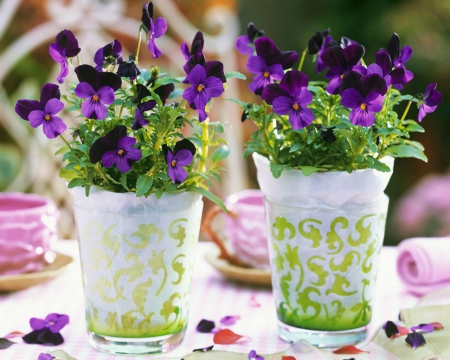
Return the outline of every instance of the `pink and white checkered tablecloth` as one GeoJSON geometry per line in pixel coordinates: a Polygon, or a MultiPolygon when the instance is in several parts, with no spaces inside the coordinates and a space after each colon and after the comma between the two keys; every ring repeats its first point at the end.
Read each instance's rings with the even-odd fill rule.
{"type": "MultiPolygon", "coordinates": [[[[241,319],[235,325],[228,327],[236,333],[248,336],[251,339],[231,345],[216,345],[213,349],[246,353],[255,348],[261,355],[286,350],[289,346],[277,336],[276,315],[271,290],[242,285],[226,279],[203,259],[205,254],[213,249],[215,245],[211,243],[200,243],[197,249],[197,260],[195,264],[191,296],[190,318],[185,339],[180,347],[164,355],[139,357],[127,356],[117,356],[99,352],[91,348],[87,341],[85,330],[83,295],[77,241],[60,241],[57,245],[56,251],[72,256],[75,260],[64,273],[52,281],[18,292],[0,294],[0,338],[12,331],[30,332],[28,320],[32,317],[44,318],[48,313],[64,313],[69,315],[70,323],[61,331],[66,342],[58,347],[79,360],[97,360],[116,359],[129,360],[139,358],[153,359],[157,358],[178,359],[198,348],[202,348],[213,344],[213,334],[204,334],[196,332],[195,327],[201,319],[215,320],[217,324],[222,317],[228,315],[240,315],[241,319]]],[[[372,325],[370,331],[371,335],[387,320],[396,320],[401,309],[412,307],[416,304],[418,298],[405,291],[395,272],[396,248],[382,248],[372,325]]],[[[41,352],[52,351],[56,349],[37,345],[28,345],[14,339],[18,344],[0,352],[0,360],[36,360],[41,352]]],[[[376,354],[372,350],[370,358],[377,359],[376,354]]]]}

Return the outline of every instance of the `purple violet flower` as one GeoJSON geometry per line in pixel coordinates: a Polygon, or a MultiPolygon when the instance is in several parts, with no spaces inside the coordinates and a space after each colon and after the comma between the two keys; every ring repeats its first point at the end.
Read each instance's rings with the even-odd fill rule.
{"type": "Polygon", "coordinates": [[[191,51],[186,43],[182,43],[181,48],[181,50],[186,60],[189,60],[191,56],[198,54],[203,54],[204,40],[203,33],[199,30],[194,37],[191,47],[191,51]]]}
{"type": "Polygon", "coordinates": [[[326,48],[332,45],[336,45],[332,38],[329,34],[330,29],[326,29],[321,32],[317,30],[316,34],[308,41],[308,50],[309,54],[313,55],[318,54],[315,68],[315,72],[318,74],[327,68],[327,65],[323,61],[321,57],[326,48]]]}
{"type": "Polygon", "coordinates": [[[351,71],[346,74],[341,85],[341,104],[346,107],[352,109],[349,119],[352,124],[369,127],[375,122],[375,117],[374,113],[382,110],[383,97],[387,90],[386,82],[379,74],[373,74],[363,75],[355,71],[351,71]]]}
{"type": "Polygon", "coordinates": [[[210,320],[205,319],[201,319],[199,323],[197,325],[196,330],[201,333],[210,333],[215,327],[215,322],[210,320]]]}
{"type": "Polygon", "coordinates": [[[383,328],[385,331],[387,337],[390,338],[394,335],[399,334],[399,331],[397,326],[394,322],[390,321],[387,321],[383,326],[383,328]]]}
{"type": "Polygon", "coordinates": [[[114,65],[123,62],[122,55],[122,46],[120,42],[115,39],[114,41],[108,44],[101,48],[96,52],[94,57],[94,61],[96,65],[95,69],[100,72],[105,69],[110,65],[114,65]]]}
{"type": "Polygon", "coordinates": [[[352,44],[343,49],[339,46],[332,46],[327,48],[323,53],[321,57],[325,64],[330,67],[326,75],[326,79],[331,79],[326,89],[331,94],[338,94],[340,84],[345,74],[351,70],[365,73],[366,69],[362,66],[358,64],[363,56],[364,56],[365,50],[363,46],[359,44],[352,44]]]}
{"type": "Polygon", "coordinates": [[[274,80],[281,80],[284,74],[281,64],[275,64],[268,66],[262,57],[256,56],[252,56],[248,59],[247,66],[248,71],[256,75],[253,80],[249,85],[250,90],[257,95],[261,95],[265,87],[269,84],[274,83],[274,80]]]}
{"type": "Polygon", "coordinates": [[[396,85],[405,83],[406,79],[405,72],[405,68],[394,68],[392,62],[390,55],[386,51],[382,50],[375,54],[376,64],[370,64],[367,68],[367,73],[377,73],[385,79],[387,86],[392,85],[396,85]]]}
{"type": "Polygon", "coordinates": [[[314,115],[307,105],[311,103],[313,99],[312,94],[307,90],[308,78],[304,73],[296,70],[291,70],[284,75],[279,85],[274,84],[267,86],[262,95],[263,99],[268,103],[273,105],[273,111],[280,115],[289,115],[289,120],[294,130],[299,130],[311,124],[314,119],[314,115]]]}
{"type": "Polygon", "coordinates": [[[264,360],[264,357],[259,355],[258,356],[255,350],[251,350],[248,355],[248,360],[264,360]]]}
{"type": "Polygon", "coordinates": [[[188,79],[191,86],[183,92],[183,98],[189,102],[191,108],[198,111],[197,112],[199,116],[199,121],[204,121],[208,116],[204,108],[211,99],[211,98],[220,96],[224,91],[223,85],[221,80],[214,76],[207,76],[206,70],[200,65],[196,65],[189,75],[188,79]]]}
{"type": "Polygon", "coordinates": [[[234,315],[228,315],[230,316],[225,316],[219,320],[221,324],[229,326],[230,325],[234,325],[241,317],[238,315],[232,316],[234,315]]]}
{"type": "Polygon", "coordinates": [[[275,64],[281,64],[283,71],[292,67],[294,63],[298,61],[298,54],[294,51],[285,51],[281,52],[275,44],[270,38],[266,37],[259,37],[255,42],[255,47],[257,56],[263,58],[267,66],[269,67],[275,64]]]}
{"type": "MultiPolygon", "coordinates": [[[[196,151],[195,145],[187,139],[183,139],[176,144],[172,152],[167,145],[163,144],[163,149],[168,167],[168,174],[175,184],[179,184],[183,182],[188,176],[186,171],[183,167],[189,165],[193,160],[193,156],[195,155],[196,151]]],[[[199,326],[201,328],[202,321],[206,322],[209,320],[203,320],[197,325],[197,330],[201,332],[205,332],[199,330],[199,326]]],[[[214,328],[214,322],[213,325],[214,328]]]]}
{"type": "Polygon", "coordinates": [[[136,65],[133,60],[129,60],[127,61],[123,61],[119,64],[117,72],[117,75],[121,77],[125,77],[130,78],[130,81],[132,81],[141,73],[139,69],[136,65]]]}
{"type": "Polygon", "coordinates": [[[126,135],[126,127],[123,125],[119,125],[104,136],[96,140],[92,145],[89,154],[91,162],[94,164],[101,160],[104,167],[109,168],[116,165],[120,172],[125,173],[129,171],[133,163],[141,159],[142,158],[142,154],[140,150],[132,147],[136,144],[136,139],[126,135]]]}
{"type": "Polygon", "coordinates": [[[237,50],[242,54],[251,56],[255,54],[255,50],[254,41],[264,35],[264,31],[256,28],[251,21],[247,26],[247,35],[243,35],[238,37],[235,45],[237,50]]]}
{"type": "Polygon", "coordinates": [[[146,29],[148,36],[148,50],[152,53],[153,58],[157,58],[161,56],[163,52],[156,46],[155,39],[159,38],[165,34],[167,30],[167,24],[166,20],[162,17],[157,18],[153,22],[153,6],[152,2],[150,2],[143,6],[142,13],[142,22],[146,29]]]}
{"type": "Polygon", "coordinates": [[[65,341],[60,333],[60,331],[69,323],[69,319],[68,315],[52,313],[48,315],[44,320],[35,318],[30,318],[30,325],[33,331],[26,335],[22,337],[23,341],[29,344],[38,344],[50,346],[54,346],[59,345],[65,341]]]}
{"type": "Polygon", "coordinates": [[[197,65],[201,65],[205,69],[207,77],[213,76],[219,78],[223,84],[227,82],[224,72],[223,62],[217,61],[206,61],[203,54],[198,53],[190,57],[190,58],[183,67],[184,70],[187,76],[183,81],[184,85],[189,83],[189,76],[193,68],[197,65]]]}
{"type": "Polygon", "coordinates": [[[107,110],[106,105],[110,105],[114,102],[115,98],[114,92],[120,88],[121,84],[121,78],[116,74],[109,72],[98,72],[96,69],[89,65],[80,65],[75,70],[76,73],[80,82],[74,90],[75,95],[81,98],[87,99],[82,103],[81,110],[82,114],[87,118],[101,120],[107,117],[107,110]]]}
{"type": "Polygon", "coordinates": [[[411,327],[410,330],[414,331],[418,331],[423,333],[426,332],[432,332],[436,329],[435,328],[433,324],[419,324],[419,325],[411,327]]]}
{"type": "Polygon", "coordinates": [[[336,135],[335,137],[333,130],[337,127],[333,126],[331,127],[327,127],[321,128],[321,136],[326,142],[331,143],[335,141],[336,139],[336,135]]]}
{"type": "Polygon", "coordinates": [[[417,332],[413,332],[408,334],[405,340],[408,344],[412,346],[413,349],[415,349],[419,346],[426,343],[424,336],[421,333],[417,332]]]}
{"type": "Polygon", "coordinates": [[[432,84],[428,85],[423,96],[423,101],[419,108],[418,121],[421,122],[426,115],[426,114],[434,112],[437,107],[442,101],[442,95],[437,89],[436,91],[437,83],[432,84]]]}
{"type": "Polygon", "coordinates": [[[60,64],[61,68],[60,72],[57,78],[58,83],[63,83],[65,78],[68,74],[68,59],[77,56],[81,50],[78,46],[78,42],[74,35],[71,31],[66,29],[57,34],[56,39],[55,37],[56,42],[50,44],[49,51],[50,55],[54,61],[60,64]]]}
{"type": "Polygon", "coordinates": [[[144,117],[144,112],[153,109],[156,105],[156,100],[149,100],[142,102],[144,98],[151,96],[151,94],[147,87],[141,84],[137,84],[137,93],[136,102],[137,106],[135,116],[134,122],[131,129],[135,130],[139,129],[147,125],[150,122],[144,117]]]}
{"type": "Polygon", "coordinates": [[[41,125],[43,126],[43,131],[47,138],[54,138],[64,132],[67,128],[66,124],[56,114],[64,108],[64,104],[60,100],[60,93],[59,86],[55,84],[47,83],[43,85],[41,90],[40,101],[23,99],[17,101],[15,108],[16,113],[23,119],[29,121],[31,126],[35,128],[41,125]]]}
{"type": "Polygon", "coordinates": [[[40,353],[38,357],[38,360],[52,360],[56,358],[50,354],[40,353]]]}
{"type": "Polygon", "coordinates": [[[387,51],[392,59],[392,63],[395,68],[403,68],[405,72],[404,82],[400,83],[394,84],[394,87],[399,90],[403,89],[403,84],[410,82],[414,78],[414,74],[410,71],[406,69],[405,64],[411,57],[413,52],[411,46],[406,46],[401,49],[400,43],[400,39],[397,33],[393,33],[388,45],[387,51]]]}

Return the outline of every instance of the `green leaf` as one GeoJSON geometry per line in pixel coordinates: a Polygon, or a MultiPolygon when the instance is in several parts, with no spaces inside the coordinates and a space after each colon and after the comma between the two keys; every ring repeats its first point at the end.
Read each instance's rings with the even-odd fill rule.
{"type": "Polygon", "coordinates": [[[155,194],[157,199],[161,198],[162,194],[163,196],[164,190],[160,188],[159,189],[158,187],[155,191],[155,194]]]}
{"type": "Polygon", "coordinates": [[[419,159],[425,161],[423,162],[427,162],[428,160],[424,153],[416,147],[412,145],[405,144],[403,145],[394,145],[387,148],[383,153],[391,155],[395,157],[411,157],[419,159]]]}
{"type": "Polygon", "coordinates": [[[59,170],[59,177],[67,181],[70,181],[75,178],[80,176],[82,174],[77,171],[76,171],[69,169],[68,169],[63,168],[59,170]]]}
{"type": "Polygon", "coordinates": [[[248,104],[238,99],[230,98],[225,98],[227,99],[223,99],[229,101],[234,102],[242,106],[242,107],[246,107],[247,105],[248,104]]]}
{"type": "Polygon", "coordinates": [[[15,344],[17,344],[16,343],[9,340],[5,338],[0,338],[0,350],[6,349],[15,344]]]}
{"type": "Polygon", "coordinates": [[[319,168],[312,166],[301,166],[301,170],[304,176],[308,176],[315,172],[319,170],[319,168]]]}
{"type": "Polygon", "coordinates": [[[65,153],[70,151],[70,148],[66,146],[63,146],[55,152],[55,155],[58,155],[65,154],[65,153]]]}
{"type": "Polygon", "coordinates": [[[276,164],[270,163],[270,169],[274,177],[274,178],[278,178],[282,175],[281,174],[285,167],[285,165],[276,164]]]}
{"type": "Polygon", "coordinates": [[[230,148],[229,150],[228,146],[225,145],[216,149],[212,155],[211,158],[214,163],[225,159],[230,153],[230,148]]]}
{"type": "Polygon", "coordinates": [[[173,83],[177,83],[181,82],[176,78],[170,77],[161,77],[163,78],[159,78],[155,81],[155,85],[159,86],[173,83]]]}
{"type": "Polygon", "coordinates": [[[295,152],[304,146],[301,144],[295,144],[289,149],[289,153],[291,153],[295,152]]]}
{"type": "Polygon", "coordinates": [[[182,96],[183,92],[183,90],[181,89],[175,89],[175,90],[171,92],[168,98],[170,100],[171,100],[178,97],[182,96]]]}
{"type": "Polygon", "coordinates": [[[410,123],[406,128],[407,131],[410,132],[421,132],[421,133],[425,132],[424,128],[418,124],[416,123],[410,123]]]}
{"type": "Polygon", "coordinates": [[[120,178],[120,182],[124,188],[128,191],[129,191],[129,189],[127,183],[127,173],[122,173],[120,178]]]}
{"type": "Polygon", "coordinates": [[[191,186],[187,188],[188,191],[192,191],[196,192],[212,201],[213,202],[217,205],[225,212],[227,212],[227,210],[222,200],[218,197],[209,191],[205,189],[191,186]]]}
{"type": "Polygon", "coordinates": [[[238,78],[236,79],[246,80],[246,76],[245,75],[241,73],[236,71],[232,71],[225,74],[226,79],[228,80],[232,78],[238,78]]]}
{"type": "Polygon", "coordinates": [[[86,183],[86,179],[82,178],[74,178],[69,182],[68,187],[69,189],[80,186],[84,186],[86,183]]]}
{"type": "Polygon", "coordinates": [[[420,142],[409,140],[404,140],[405,144],[408,144],[413,146],[417,148],[422,151],[424,151],[425,148],[424,147],[420,142]]]}
{"type": "Polygon", "coordinates": [[[146,194],[151,188],[153,183],[153,178],[146,175],[142,175],[137,179],[136,188],[136,196],[142,196],[146,194]]]}

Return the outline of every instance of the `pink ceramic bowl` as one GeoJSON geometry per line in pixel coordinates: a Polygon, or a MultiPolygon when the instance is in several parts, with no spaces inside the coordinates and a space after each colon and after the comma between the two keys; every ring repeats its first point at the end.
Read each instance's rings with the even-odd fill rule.
{"type": "Polygon", "coordinates": [[[57,240],[56,224],[59,214],[53,201],[47,198],[33,194],[17,193],[0,193],[0,275],[9,275],[40,271],[47,264],[54,260],[55,255],[51,250],[52,243],[57,240]]]}

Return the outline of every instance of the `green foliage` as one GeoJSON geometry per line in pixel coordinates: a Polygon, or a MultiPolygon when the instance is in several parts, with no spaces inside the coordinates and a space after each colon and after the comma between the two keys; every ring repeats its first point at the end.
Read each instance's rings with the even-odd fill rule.
{"type": "MultiPolygon", "coordinates": [[[[80,186],[86,187],[87,195],[91,186],[98,186],[111,192],[135,192],[137,196],[148,196],[153,193],[159,198],[165,192],[173,192],[181,190],[189,190],[198,192],[222,206],[222,201],[208,191],[213,178],[220,181],[221,168],[220,163],[228,156],[229,152],[226,141],[216,136],[225,130],[222,123],[207,120],[201,123],[196,119],[188,119],[188,111],[184,108],[187,104],[184,100],[180,103],[163,104],[154,90],[161,85],[172,83],[178,83],[179,79],[168,77],[158,77],[151,86],[145,79],[148,75],[145,71],[133,82],[129,82],[116,92],[116,101],[108,107],[108,117],[102,121],[82,118],[79,126],[72,129],[72,139],[65,141],[56,154],[63,154],[63,161],[67,163],[60,172],[60,176],[69,181],[69,188],[80,186]],[[136,146],[142,153],[142,159],[135,162],[127,173],[121,173],[116,166],[105,168],[101,161],[95,164],[91,162],[89,153],[92,144],[97,140],[119,125],[127,126],[127,136],[134,136],[137,141],[136,146]],[[191,133],[188,139],[197,147],[193,162],[184,168],[189,175],[182,184],[175,184],[168,175],[168,168],[162,146],[166,145],[172,150],[177,142],[185,138],[184,127],[188,127],[191,133]],[[149,121],[148,125],[137,130],[132,130],[137,104],[137,83],[147,87],[152,95],[144,100],[156,99],[157,104],[151,111],[144,113],[149,121]]],[[[71,94],[63,98],[69,106],[69,110],[81,113],[81,100],[73,94],[74,86],[70,86],[71,94]]]]}
{"type": "Polygon", "coordinates": [[[341,105],[339,95],[332,95],[325,91],[327,83],[319,81],[310,81],[308,89],[313,95],[313,100],[309,107],[315,116],[312,124],[300,130],[293,130],[288,117],[274,113],[271,106],[267,104],[240,103],[248,118],[256,124],[257,129],[247,143],[243,154],[244,158],[255,152],[269,159],[272,173],[275,178],[279,177],[284,170],[300,169],[306,177],[315,171],[346,171],[350,173],[356,170],[369,168],[384,172],[390,171],[389,167],[382,161],[385,156],[397,157],[413,157],[427,161],[420,143],[408,140],[411,132],[424,132],[423,128],[413,120],[404,120],[405,115],[400,118],[393,108],[404,101],[417,102],[410,96],[402,96],[398,90],[390,87],[385,97],[382,110],[375,114],[376,118],[375,123],[370,127],[357,126],[349,122],[349,116],[350,110],[341,105]],[[336,139],[328,143],[322,136],[322,132],[331,128],[336,139]]]}

